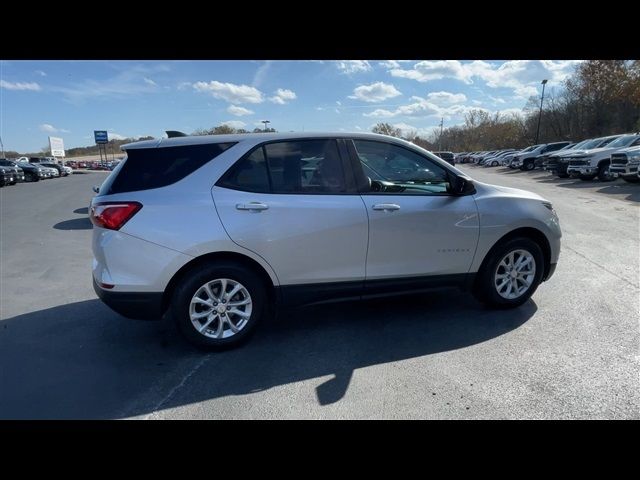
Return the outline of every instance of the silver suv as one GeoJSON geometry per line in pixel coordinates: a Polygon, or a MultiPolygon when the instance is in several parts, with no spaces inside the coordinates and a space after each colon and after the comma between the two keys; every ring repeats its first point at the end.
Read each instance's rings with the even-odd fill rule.
{"type": "Polygon", "coordinates": [[[560,250],[561,226],[551,204],[534,193],[477,182],[428,151],[400,139],[375,134],[291,133],[201,136],[145,141],[124,145],[128,157],[106,178],[91,203],[90,216],[93,223],[93,275],[95,292],[110,308],[129,318],[154,319],[170,312],[186,338],[197,345],[214,348],[231,347],[247,339],[260,320],[278,307],[377,296],[455,286],[472,291],[480,301],[495,307],[516,307],[523,303],[554,273],[560,250]]]}

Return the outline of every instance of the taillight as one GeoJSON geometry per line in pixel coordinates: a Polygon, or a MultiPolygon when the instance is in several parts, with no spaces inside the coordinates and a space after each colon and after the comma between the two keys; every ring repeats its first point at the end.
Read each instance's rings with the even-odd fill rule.
{"type": "Polygon", "coordinates": [[[95,204],[91,209],[90,215],[90,219],[93,224],[99,227],[114,230],[118,230],[142,208],[142,204],[135,202],[104,202],[95,204]]]}

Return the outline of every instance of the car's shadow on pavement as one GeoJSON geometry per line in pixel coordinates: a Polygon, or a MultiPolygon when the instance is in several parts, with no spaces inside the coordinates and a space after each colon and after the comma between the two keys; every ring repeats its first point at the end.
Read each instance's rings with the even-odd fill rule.
{"type": "Polygon", "coordinates": [[[53,227],[54,229],[63,230],[87,230],[92,229],[92,224],[88,217],[82,217],[68,220],[56,223],[53,227]]]}
{"type": "Polygon", "coordinates": [[[355,369],[463,348],[492,339],[517,328],[533,316],[537,309],[532,299],[516,310],[488,310],[476,303],[469,295],[452,290],[383,300],[325,305],[281,312],[277,318],[265,321],[246,345],[234,350],[218,353],[201,352],[188,345],[177,332],[171,321],[149,322],[128,320],[114,313],[97,300],[78,302],[18,316],[0,322],[0,363],[3,367],[0,377],[0,418],[118,418],[148,414],[154,411],[227,396],[241,395],[328,375],[332,377],[310,392],[321,406],[336,402],[344,397],[355,369]]]}

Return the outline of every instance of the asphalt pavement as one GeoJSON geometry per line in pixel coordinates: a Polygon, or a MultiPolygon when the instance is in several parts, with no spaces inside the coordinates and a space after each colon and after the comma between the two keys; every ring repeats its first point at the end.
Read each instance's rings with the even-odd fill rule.
{"type": "Polygon", "coordinates": [[[0,418],[90,418],[215,419],[257,418],[362,419],[593,418],[640,419],[640,187],[619,181],[606,183],[554,178],[545,173],[465,166],[461,167],[477,180],[534,191],[552,201],[559,215],[564,235],[558,269],[550,281],[542,284],[532,299],[517,310],[494,311],[483,308],[469,295],[454,290],[401,298],[320,306],[289,311],[261,325],[252,340],[242,348],[222,353],[204,353],[191,347],[180,336],[169,319],[153,322],[128,320],[111,311],[97,299],[91,286],[91,225],[86,215],[93,187],[107,176],[99,172],[0,188],[0,418]]]}

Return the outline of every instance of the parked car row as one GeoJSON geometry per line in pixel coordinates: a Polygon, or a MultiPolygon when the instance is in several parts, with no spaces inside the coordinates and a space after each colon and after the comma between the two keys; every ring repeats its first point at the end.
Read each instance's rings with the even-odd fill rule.
{"type": "Polygon", "coordinates": [[[67,176],[73,173],[73,169],[68,166],[57,163],[55,159],[50,157],[21,157],[15,160],[0,158],[0,186],[13,185],[20,182],[36,182],[44,179],[67,176]]]}
{"type": "Polygon", "coordinates": [[[628,133],[583,140],[577,143],[566,141],[533,145],[521,150],[509,149],[475,152],[463,152],[455,155],[455,163],[471,163],[487,167],[504,166],[514,169],[528,170],[542,169],[561,178],[578,178],[584,181],[591,181],[595,179],[602,181],[614,180],[619,177],[628,182],[640,183],[640,173],[638,167],[640,163],[640,133],[628,133]]]}
{"type": "Polygon", "coordinates": [[[67,165],[75,169],[99,170],[108,171],[112,170],[120,163],[121,159],[117,159],[113,161],[103,162],[75,161],[70,160],[66,162],[67,165]]]}

